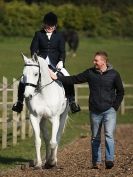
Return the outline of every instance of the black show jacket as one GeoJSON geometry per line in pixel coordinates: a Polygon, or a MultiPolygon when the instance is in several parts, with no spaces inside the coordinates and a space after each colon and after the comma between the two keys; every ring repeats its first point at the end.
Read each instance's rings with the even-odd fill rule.
{"type": "Polygon", "coordinates": [[[55,31],[52,34],[50,40],[48,38],[45,31],[43,30],[35,32],[35,34],[31,43],[30,49],[31,51],[31,56],[35,53],[36,53],[43,58],[46,59],[47,55],[48,56],[52,64],[56,67],[56,66],[59,61],[63,61],[64,64],[65,60],[65,41],[63,36],[62,33],[55,31]]]}

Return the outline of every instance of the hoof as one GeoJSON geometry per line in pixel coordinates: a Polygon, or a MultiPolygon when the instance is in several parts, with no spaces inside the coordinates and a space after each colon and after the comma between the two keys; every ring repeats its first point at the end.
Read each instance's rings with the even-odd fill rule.
{"type": "Polygon", "coordinates": [[[30,160],[32,161],[29,161],[29,167],[34,167],[35,165],[35,164],[34,160],[30,160]]]}
{"type": "Polygon", "coordinates": [[[51,169],[56,167],[56,164],[50,165],[52,164],[45,163],[45,166],[44,164],[43,169],[51,169]]]}
{"type": "Polygon", "coordinates": [[[29,168],[29,163],[26,163],[21,165],[21,170],[25,170],[29,168]]]}
{"type": "Polygon", "coordinates": [[[42,166],[34,166],[34,168],[32,169],[37,170],[41,170],[42,168],[42,166]]]}

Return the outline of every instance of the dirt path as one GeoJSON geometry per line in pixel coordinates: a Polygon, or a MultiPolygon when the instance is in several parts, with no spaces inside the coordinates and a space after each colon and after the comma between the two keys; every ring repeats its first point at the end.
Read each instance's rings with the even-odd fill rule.
{"type": "Polygon", "coordinates": [[[91,169],[91,156],[90,141],[90,137],[81,138],[77,140],[58,152],[58,167],[54,169],[50,170],[33,170],[32,168],[28,168],[24,170],[17,168],[8,172],[2,172],[0,173],[0,177],[133,177],[133,124],[131,125],[120,125],[117,127],[116,134],[116,147],[115,164],[114,168],[109,170],[105,169],[104,162],[104,157],[103,160],[103,165],[101,170],[91,169]]]}

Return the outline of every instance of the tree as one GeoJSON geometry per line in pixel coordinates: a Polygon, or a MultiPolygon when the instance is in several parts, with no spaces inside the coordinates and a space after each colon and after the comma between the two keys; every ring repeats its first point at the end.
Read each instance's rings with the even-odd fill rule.
{"type": "Polygon", "coordinates": [[[34,0],[26,0],[24,1],[28,4],[32,4],[34,0]]]}

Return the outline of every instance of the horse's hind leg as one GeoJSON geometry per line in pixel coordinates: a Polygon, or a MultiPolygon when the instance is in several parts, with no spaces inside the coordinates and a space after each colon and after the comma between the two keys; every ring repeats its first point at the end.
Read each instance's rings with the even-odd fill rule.
{"type": "Polygon", "coordinates": [[[69,103],[67,100],[67,104],[65,109],[63,113],[61,114],[60,119],[60,123],[57,135],[57,140],[58,144],[59,144],[61,137],[65,127],[68,116],[69,107],[69,103]]]}
{"type": "Polygon", "coordinates": [[[35,143],[36,157],[36,162],[35,167],[41,167],[42,166],[41,153],[40,151],[41,145],[40,130],[40,121],[41,119],[36,117],[32,115],[30,115],[30,118],[32,126],[34,131],[35,139],[35,143]]]}

